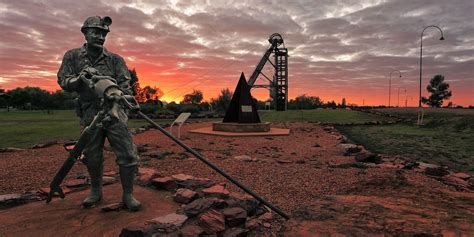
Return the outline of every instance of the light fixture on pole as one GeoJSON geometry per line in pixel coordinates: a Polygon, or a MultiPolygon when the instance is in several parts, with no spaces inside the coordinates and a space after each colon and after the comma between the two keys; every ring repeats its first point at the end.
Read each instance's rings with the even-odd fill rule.
{"type": "Polygon", "coordinates": [[[398,72],[399,74],[399,78],[403,77],[402,76],[401,72],[398,70],[394,70],[390,72],[389,81],[389,100],[388,107],[390,107],[391,101],[391,77],[393,72],[398,72]]]}
{"type": "Polygon", "coordinates": [[[419,91],[419,107],[421,107],[422,97],[421,98],[422,78],[422,48],[423,44],[422,43],[424,31],[428,28],[432,27],[436,28],[440,31],[441,35],[441,38],[438,40],[444,40],[444,36],[443,32],[440,27],[439,27],[435,25],[431,25],[424,28],[421,34],[420,47],[420,75],[419,82],[420,80],[419,91]]]}

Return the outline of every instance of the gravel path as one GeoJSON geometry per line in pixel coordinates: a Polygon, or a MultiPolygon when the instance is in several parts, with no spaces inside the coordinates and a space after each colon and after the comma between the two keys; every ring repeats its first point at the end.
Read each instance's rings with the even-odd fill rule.
{"type": "MultiPolygon", "coordinates": [[[[214,163],[256,192],[291,215],[293,219],[278,230],[290,233],[344,233],[348,234],[367,233],[405,233],[409,234],[424,233],[474,233],[474,195],[470,193],[461,193],[433,179],[412,171],[391,168],[371,166],[365,169],[353,168],[333,168],[338,164],[355,163],[354,156],[343,156],[344,151],[340,146],[340,135],[324,130],[323,126],[313,123],[278,123],[271,126],[291,129],[290,136],[258,137],[222,137],[189,133],[185,131],[212,125],[209,123],[195,123],[182,126],[182,141],[199,151],[205,158],[214,163]],[[238,160],[233,157],[246,155],[256,160],[250,162],[238,160]]],[[[68,154],[61,146],[55,145],[47,148],[5,153],[0,153],[0,194],[15,193],[46,187],[68,154]]],[[[179,173],[208,178],[225,183],[231,191],[239,191],[238,187],[232,184],[156,130],[151,130],[134,136],[135,142],[141,150],[141,166],[155,168],[163,177],[179,173]]],[[[113,152],[106,151],[105,171],[117,171],[113,152]]],[[[84,165],[76,165],[70,174],[69,179],[86,172],[84,165]]]]}

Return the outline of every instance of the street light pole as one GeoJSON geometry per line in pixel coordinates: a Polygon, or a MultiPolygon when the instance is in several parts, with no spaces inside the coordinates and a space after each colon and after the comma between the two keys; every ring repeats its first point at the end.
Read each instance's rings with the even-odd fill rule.
{"type": "Polygon", "coordinates": [[[389,101],[388,106],[390,109],[391,99],[391,77],[393,72],[399,72],[399,78],[403,77],[402,76],[400,71],[398,70],[394,70],[390,72],[389,81],[389,101]]]}
{"type": "Polygon", "coordinates": [[[422,96],[421,98],[422,79],[422,42],[424,31],[428,28],[432,27],[436,28],[440,31],[441,35],[441,38],[438,40],[444,40],[444,36],[443,32],[440,27],[439,27],[435,25],[431,25],[424,28],[421,34],[420,47],[420,76],[419,81],[420,79],[419,94],[419,105],[420,109],[422,107],[421,105],[422,99],[421,101],[422,96]]]}

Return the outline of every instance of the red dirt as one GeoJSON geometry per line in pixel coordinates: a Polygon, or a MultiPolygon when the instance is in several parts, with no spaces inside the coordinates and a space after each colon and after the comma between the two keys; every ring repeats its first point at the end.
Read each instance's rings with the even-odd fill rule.
{"type": "MultiPolygon", "coordinates": [[[[311,123],[280,123],[272,126],[291,129],[290,136],[260,137],[221,137],[187,133],[187,130],[210,126],[210,122],[184,125],[181,131],[183,142],[196,149],[208,159],[272,203],[281,208],[293,218],[289,222],[277,221],[272,225],[272,233],[281,232],[292,236],[296,235],[309,236],[316,234],[335,233],[348,235],[415,234],[474,234],[474,193],[460,192],[434,179],[410,170],[402,170],[385,166],[370,166],[366,169],[350,168],[334,168],[334,164],[355,163],[354,156],[343,156],[343,149],[337,146],[340,142],[336,135],[325,132],[320,125],[311,123]],[[240,155],[247,155],[258,160],[254,162],[239,161],[232,158],[240,155]]],[[[46,148],[7,153],[0,153],[0,194],[21,192],[48,186],[51,179],[68,154],[58,145],[46,148]]],[[[158,153],[173,152],[163,159],[157,159],[142,155],[141,167],[153,167],[163,176],[184,173],[199,177],[209,178],[226,184],[231,191],[240,190],[155,129],[134,136],[135,144],[149,144],[147,153],[160,152],[158,153]]],[[[106,152],[106,170],[117,170],[112,152],[106,152]]],[[[83,165],[76,165],[71,173],[72,178],[77,173],[86,172],[83,165]]]]}
{"type": "Polygon", "coordinates": [[[0,235],[17,237],[24,236],[113,236],[118,237],[123,227],[133,225],[142,225],[144,221],[175,212],[178,206],[173,200],[169,192],[157,192],[136,186],[135,191],[135,196],[139,197],[143,204],[141,211],[132,213],[125,210],[106,212],[101,212],[100,207],[109,204],[116,203],[121,201],[121,187],[119,183],[111,185],[104,186],[104,200],[96,207],[89,209],[81,209],[80,204],[89,191],[87,190],[76,193],[68,194],[64,200],[55,197],[48,205],[44,201],[31,203],[24,205],[0,211],[0,235]]]}

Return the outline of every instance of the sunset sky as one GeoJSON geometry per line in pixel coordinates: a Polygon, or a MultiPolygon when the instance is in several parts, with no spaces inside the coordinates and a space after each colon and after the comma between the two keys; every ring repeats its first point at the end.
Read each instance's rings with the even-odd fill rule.
{"type": "MultiPolygon", "coordinates": [[[[164,93],[163,101],[179,101],[186,94],[197,88],[203,92],[206,100],[218,96],[220,90],[227,87],[233,91],[242,71],[249,77],[269,45],[267,39],[273,33],[281,33],[289,52],[289,98],[304,94],[318,96],[325,101],[334,100],[339,103],[344,96],[348,103],[371,105],[388,104],[388,91],[389,75],[392,70],[401,70],[402,78],[395,71],[392,75],[392,105],[397,105],[398,88],[400,88],[400,105],[418,106],[420,37],[423,28],[429,25],[437,25],[443,30],[446,41],[439,41],[440,33],[435,27],[425,30],[423,41],[423,94],[430,78],[437,74],[443,74],[453,90],[452,102],[457,105],[474,105],[474,0],[316,0],[284,1],[268,0],[256,1],[196,0],[192,1],[90,0],[42,0],[0,0],[0,88],[11,89],[17,87],[36,86],[53,91],[58,89],[56,74],[64,54],[68,49],[80,47],[85,41],[80,29],[87,16],[109,16],[114,20],[104,46],[109,50],[123,56],[129,68],[135,68],[142,86],[149,85],[159,87],[164,93]]],[[[268,98],[268,90],[255,88],[251,93],[262,101],[268,98]]],[[[271,76],[270,68],[266,67],[264,73],[271,76]]],[[[262,77],[257,84],[266,83],[262,77]]]]}

